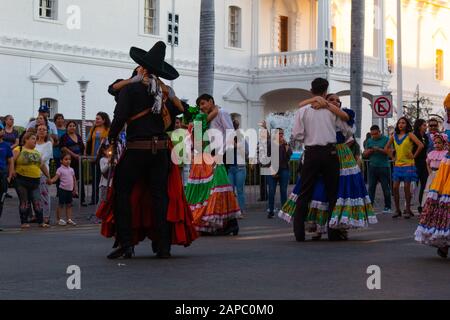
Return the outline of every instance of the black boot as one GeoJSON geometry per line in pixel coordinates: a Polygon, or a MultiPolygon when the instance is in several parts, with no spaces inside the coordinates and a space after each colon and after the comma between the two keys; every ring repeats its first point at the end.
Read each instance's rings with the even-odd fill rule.
{"type": "Polygon", "coordinates": [[[233,219],[229,221],[228,224],[226,232],[227,235],[231,234],[235,236],[238,235],[239,229],[239,227],[237,219],[233,219]]]}
{"type": "Polygon", "coordinates": [[[134,254],[134,247],[130,246],[126,246],[128,247],[119,247],[119,248],[112,251],[107,257],[109,259],[116,259],[122,257],[125,259],[131,259],[134,254]]]}
{"type": "Polygon", "coordinates": [[[152,249],[153,253],[157,253],[158,251],[158,242],[154,240],[153,240],[151,245],[152,247],[152,249]]]}
{"type": "Polygon", "coordinates": [[[152,242],[152,248],[158,248],[157,249],[157,257],[162,259],[166,259],[171,257],[170,251],[171,247],[171,226],[170,224],[166,222],[160,228],[160,237],[158,241],[154,243],[154,247],[152,242]]]}

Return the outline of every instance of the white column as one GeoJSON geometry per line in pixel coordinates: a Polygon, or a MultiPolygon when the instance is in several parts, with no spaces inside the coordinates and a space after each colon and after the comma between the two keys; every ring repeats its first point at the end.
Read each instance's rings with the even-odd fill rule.
{"type": "Polygon", "coordinates": [[[380,70],[382,74],[387,74],[388,70],[387,71],[386,49],[386,45],[385,22],[385,7],[384,0],[378,0],[378,17],[377,15],[378,22],[378,26],[379,30],[378,35],[379,43],[378,47],[379,51],[378,55],[380,60],[380,70]]]}
{"type": "Polygon", "coordinates": [[[301,28],[301,13],[297,12],[296,16],[295,27],[295,41],[296,51],[300,51],[300,47],[301,43],[300,44],[301,28]]]}
{"type": "Polygon", "coordinates": [[[401,0],[397,0],[397,67],[396,65],[397,77],[397,118],[400,118],[403,114],[403,89],[402,66],[402,26],[401,11],[402,5],[401,0]]]}
{"type": "Polygon", "coordinates": [[[325,65],[325,41],[330,42],[331,36],[331,0],[318,0],[318,10],[317,31],[317,35],[318,65],[325,65]]]}
{"type": "Polygon", "coordinates": [[[252,68],[255,69],[258,67],[259,44],[259,12],[260,0],[252,0],[252,41],[251,46],[252,64],[252,68]]]}
{"type": "MultiPolygon", "coordinates": [[[[379,60],[379,71],[382,75],[388,73],[387,67],[386,52],[386,46],[385,23],[385,9],[384,0],[375,0],[374,4],[375,6],[375,24],[374,29],[376,42],[377,40],[376,54],[379,60]]],[[[387,89],[384,87],[388,84],[384,83],[383,82],[383,86],[382,90],[387,89]]]]}

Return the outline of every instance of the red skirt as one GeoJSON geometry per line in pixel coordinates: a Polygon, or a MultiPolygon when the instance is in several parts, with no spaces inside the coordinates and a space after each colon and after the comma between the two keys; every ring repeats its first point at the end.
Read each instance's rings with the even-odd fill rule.
{"type": "MultiPolygon", "coordinates": [[[[172,244],[177,245],[189,246],[199,236],[193,225],[193,220],[192,213],[186,200],[183,186],[179,169],[176,165],[172,163],[169,173],[168,180],[168,200],[167,221],[172,224],[172,244]]],[[[132,191],[130,202],[132,210],[132,241],[134,246],[147,238],[154,240],[158,240],[158,233],[155,227],[154,216],[151,208],[153,208],[150,191],[145,186],[143,182],[139,182],[135,186],[132,191]]],[[[113,198],[114,198],[114,188],[110,187],[106,199],[101,202],[95,215],[102,221],[101,228],[101,234],[108,238],[116,236],[115,230],[113,198]]]]}

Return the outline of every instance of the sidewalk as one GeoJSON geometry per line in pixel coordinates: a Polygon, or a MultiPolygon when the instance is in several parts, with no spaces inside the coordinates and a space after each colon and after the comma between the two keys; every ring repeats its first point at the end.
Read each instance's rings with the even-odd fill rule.
{"type": "MultiPolygon", "coordinates": [[[[19,203],[16,191],[11,187],[8,192],[13,198],[11,199],[5,199],[2,217],[0,219],[0,227],[4,229],[11,228],[20,228],[19,203]]],[[[94,224],[95,222],[91,215],[95,215],[96,206],[80,207],[79,204],[79,199],[74,199],[73,216],[73,220],[78,224],[94,224]]],[[[56,186],[52,185],[49,189],[51,195],[50,218],[51,225],[55,225],[56,208],[59,200],[56,197],[56,186]]],[[[65,211],[62,211],[61,218],[65,219],[65,211]]],[[[87,196],[86,201],[90,202],[90,197],[87,196]]]]}

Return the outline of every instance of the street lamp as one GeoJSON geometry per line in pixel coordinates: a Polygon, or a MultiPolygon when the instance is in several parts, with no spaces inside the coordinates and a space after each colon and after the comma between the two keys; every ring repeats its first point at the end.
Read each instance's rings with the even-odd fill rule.
{"type": "Polygon", "coordinates": [[[86,140],[86,112],[85,93],[86,93],[89,81],[83,77],[78,81],[79,87],[80,85],[81,99],[81,103],[82,123],[82,129],[81,131],[82,135],[82,139],[85,144],[86,140]]]}

